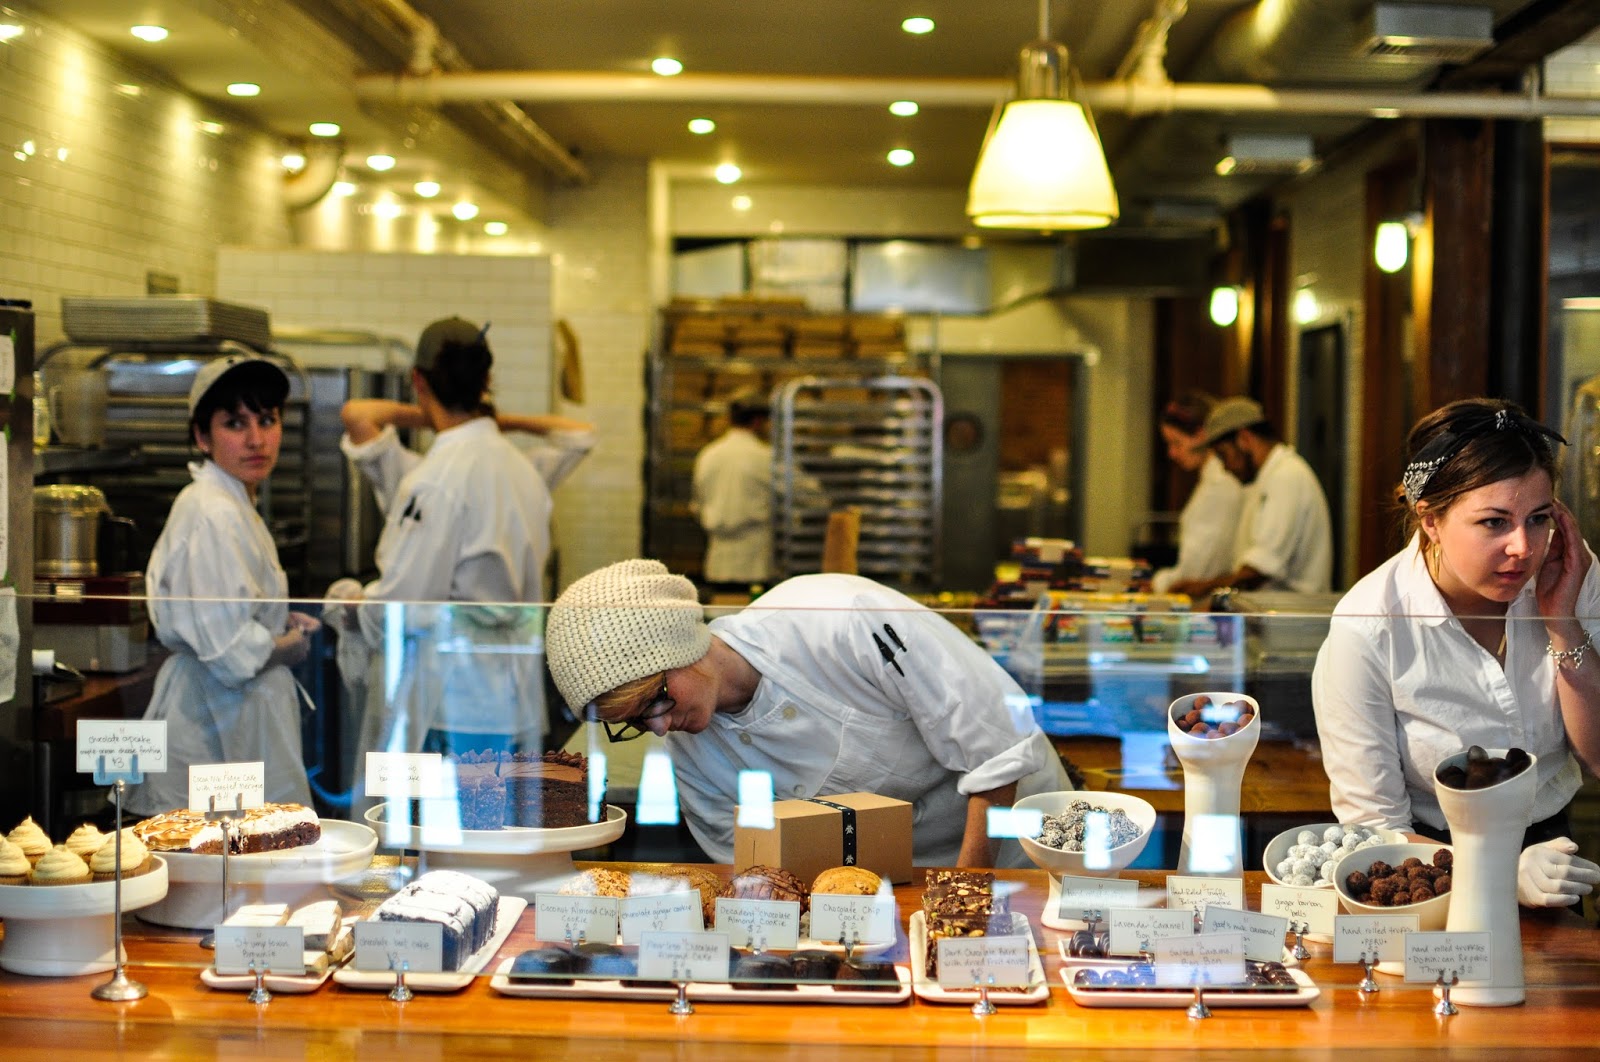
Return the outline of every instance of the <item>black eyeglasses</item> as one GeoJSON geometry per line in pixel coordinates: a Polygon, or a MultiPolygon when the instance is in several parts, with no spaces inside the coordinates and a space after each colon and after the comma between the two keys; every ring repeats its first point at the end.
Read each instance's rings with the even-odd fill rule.
{"type": "Polygon", "coordinates": [[[646,703],[639,713],[627,719],[615,722],[600,720],[609,741],[615,743],[636,739],[649,732],[642,724],[666,715],[676,706],[668,691],[668,677],[663,673],[660,689],[657,694],[646,703]]]}

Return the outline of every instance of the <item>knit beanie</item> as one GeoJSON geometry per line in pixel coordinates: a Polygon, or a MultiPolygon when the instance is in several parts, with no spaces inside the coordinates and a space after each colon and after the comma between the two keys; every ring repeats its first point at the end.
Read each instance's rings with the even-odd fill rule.
{"type": "Polygon", "coordinates": [[[697,662],[709,651],[711,636],[693,585],[687,578],[671,574],[659,560],[633,559],[612,564],[577,580],[553,603],[546,622],[545,651],[552,677],[569,706],[580,715],[593,699],[630,681],[697,662]]]}

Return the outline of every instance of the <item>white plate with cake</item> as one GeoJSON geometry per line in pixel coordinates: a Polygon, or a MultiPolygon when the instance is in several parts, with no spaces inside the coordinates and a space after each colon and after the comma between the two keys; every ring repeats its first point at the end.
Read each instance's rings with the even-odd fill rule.
{"type": "MultiPolygon", "coordinates": [[[[434,924],[442,927],[442,972],[407,973],[406,984],[416,991],[449,992],[465,988],[487,965],[512,932],[527,904],[522,897],[501,895],[485,881],[456,871],[444,870],[426,872],[379,905],[369,918],[377,921],[434,924]]],[[[347,987],[386,991],[396,985],[396,973],[385,970],[363,970],[347,964],[332,975],[336,982],[347,987]]]]}
{"type": "MultiPolygon", "coordinates": [[[[231,826],[230,882],[240,884],[300,882],[330,882],[365,869],[377,847],[377,834],[363,824],[334,819],[319,820],[313,811],[300,805],[268,804],[245,810],[242,819],[231,826]]],[[[207,821],[201,812],[178,810],[143,820],[132,828],[145,844],[168,861],[173,883],[221,883],[222,871],[220,824],[207,821]]]]}
{"type": "Polygon", "coordinates": [[[365,819],[387,847],[401,847],[425,851],[491,855],[531,855],[545,853],[568,853],[607,844],[621,836],[626,822],[626,812],[608,804],[602,821],[558,828],[510,827],[488,830],[461,829],[452,824],[420,825],[406,818],[391,822],[390,803],[380,803],[365,813],[365,819]]]}
{"type": "MultiPolygon", "coordinates": [[[[933,1003],[974,1003],[980,998],[977,988],[952,988],[941,985],[927,974],[926,963],[928,945],[924,911],[911,913],[909,925],[912,989],[919,999],[933,1003]]],[[[995,986],[988,991],[989,1001],[996,1005],[1035,1004],[1049,1001],[1049,990],[1042,964],[1027,916],[1012,911],[1012,934],[1027,937],[1029,960],[1029,984],[1025,986],[995,986]]]]}
{"type": "MultiPolygon", "coordinates": [[[[108,880],[77,884],[55,885],[42,884],[0,885],[0,916],[5,922],[5,932],[0,944],[0,967],[14,973],[41,976],[70,976],[110,971],[115,967],[114,936],[115,882],[108,880]]],[[[123,877],[121,902],[124,912],[148,906],[161,900],[169,892],[168,865],[161,857],[150,856],[137,872],[123,877]]]]}
{"type": "MultiPolygon", "coordinates": [[[[313,991],[327,981],[336,968],[353,954],[354,941],[352,927],[356,919],[342,916],[335,900],[314,904],[295,912],[287,921],[237,922],[230,918],[230,924],[290,925],[301,924],[305,931],[304,972],[299,975],[269,972],[263,977],[262,984],[269,992],[285,994],[305,994],[313,991]],[[295,920],[304,913],[314,919],[318,914],[317,909],[328,906],[334,908],[327,925],[314,927],[310,922],[300,923],[295,920]]],[[[211,966],[200,972],[201,982],[216,990],[251,991],[256,983],[254,974],[220,974],[211,966]]]]}

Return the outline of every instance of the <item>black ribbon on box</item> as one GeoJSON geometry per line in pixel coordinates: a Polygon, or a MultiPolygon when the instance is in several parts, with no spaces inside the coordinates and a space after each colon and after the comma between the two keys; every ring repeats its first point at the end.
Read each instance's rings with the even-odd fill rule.
{"type": "Polygon", "coordinates": [[[857,866],[856,810],[821,798],[814,797],[806,799],[841,812],[842,846],[842,866],[857,866]]]}

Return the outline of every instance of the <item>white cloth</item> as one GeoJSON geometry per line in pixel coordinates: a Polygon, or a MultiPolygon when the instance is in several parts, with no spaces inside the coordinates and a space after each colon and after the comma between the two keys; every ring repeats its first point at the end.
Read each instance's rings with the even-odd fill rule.
{"type": "MultiPolygon", "coordinates": [[[[1505,668],[1467,633],[1436,589],[1415,537],[1411,544],[1358,582],[1338,604],[1312,674],[1313,703],[1334,814],[1338,821],[1409,830],[1414,820],[1441,829],[1448,826],[1435,795],[1433,773],[1439,761],[1475,744],[1488,748],[1520,747],[1538,757],[1538,782],[1530,825],[1562,811],[1580,786],[1580,770],[1567,742],[1556,697],[1556,664],[1546,653],[1548,638],[1531,582],[1507,608],[1505,668]]],[[[1592,635],[1600,628],[1600,567],[1591,559],[1575,611],[1592,635]]]]}
{"type": "Polygon", "coordinates": [[[590,429],[553,431],[540,435],[528,435],[524,433],[512,433],[511,438],[513,443],[531,463],[552,492],[565,481],[595,446],[598,433],[590,429]]]}
{"type": "Polygon", "coordinates": [[[1208,454],[1201,467],[1199,478],[1180,515],[1179,524],[1179,550],[1175,566],[1161,569],[1154,573],[1151,585],[1155,592],[1165,593],[1174,582],[1211,579],[1234,572],[1233,555],[1234,538],[1239,521],[1244,489],[1242,484],[1224,467],[1215,453],[1208,454]]]}
{"type": "Polygon", "coordinates": [[[383,680],[371,693],[364,733],[374,735],[366,749],[418,752],[429,729],[509,736],[522,745],[537,747],[548,724],[544,707],[542,617],[537,609],[511,604],[541,602],[552,506],[548,488],[534,466],[501,433],[491,418],[481,417],[439,433],[423,458],[406,451],[391,427],[362,445],[343,438],[341,449],[371,481],[387,519],[375,553],[381,577],[364,587],[360,624],[369,644],[384,651],[383,680]],[[377,602],[398,603],[398,612],[377,602]]]}
{"type": "MultiPolygon", "coordinates": [[[[740,770],[767,771],[777,800],[866,791],[913,802],[913,854],[918,865],[955,866],[966,824],[968,796],[1017,781],[1017,796],[1071,788],[1059,758],[1034,721],[1026,694],[986,653],[945,619],[895,591],[858,576],[823,574],[787,579],[743,611],[711,622],[712,631],[763,676],[752,702],[736,716],[718,712],[702,733],[669,732],[666,738],[687,823],[712,862],[730,863],[740,770]],[[883,659],[874,637],[893,651],[904,676],[883,659]]],[[[1000,865],[1028,865],[1016,841],[1001,844],[1000,865]]]]}
{"type": "Polygon", "coordinates": [[[193,481],[178,494],[153,551],[146,574],[149,614],[158,639],[172,654],[161,666],[144,719],[167,719],[168,771],[150,774],[127,792],[128,808],[145,816],[188,806],[188,768],[195,764],[264,761],[266,800],[311,805],[311,796],[301,752],[300,702],[292,674],[285,666],[264,667],[277,637],[288,629],[287,583],[270,533],[240,482],[209,461],[189,466],[193,481]]]}
{"type": "Polygon", "coordinates": [[[770,578],[772,569],[772,447],[746,428],[733,427],[700,451],[694,462],[692,507],[708,537],[703,576],[711,582],[761,582],[770,578]]]}
{"type": "Polygon", "coordinates": [[[1327,592],[1330,587],[1332,568],[1332,534],[1328,505],[1321,486],[1309,464],[1286,444],[1275,444],[1253,482],[1243,492],[1240,522],[1235,544],[1234,570],[1247,565],[1268,578],[1261,588],[1310,593],[1327,592]]]}

